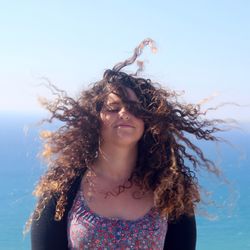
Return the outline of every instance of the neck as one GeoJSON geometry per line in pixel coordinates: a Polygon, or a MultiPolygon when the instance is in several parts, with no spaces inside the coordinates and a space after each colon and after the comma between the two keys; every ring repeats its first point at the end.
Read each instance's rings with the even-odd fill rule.
{"type": "Polygon", "coordinates": [[[93,166],[93,168],[97,174],[106,179],[110,181],[117,182],[124,180],[129,178],[136,164],[137,158],[137,145],[134,145],[130,147],[116,147],[118,146],[110,147],[106,147],[102,145],[99,150],[99,155],[96,161],[93,166]]]}

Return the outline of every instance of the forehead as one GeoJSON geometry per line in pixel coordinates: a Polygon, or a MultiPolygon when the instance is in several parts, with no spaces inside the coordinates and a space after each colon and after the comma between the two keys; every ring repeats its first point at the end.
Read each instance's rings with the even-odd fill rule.
{"type": "MultiPolygon", "coordinates": [[[[134,92],[134,91],[129,88],[125,88],[126,96],[129,101],[132,101],[139,102],[139,99],[138,98],[134,92]]],[[[116,94],[113,92],[109,94],[108,93],[107,99],[107,103],[117,102],[121,102],[121,98],[116,94]]]]}

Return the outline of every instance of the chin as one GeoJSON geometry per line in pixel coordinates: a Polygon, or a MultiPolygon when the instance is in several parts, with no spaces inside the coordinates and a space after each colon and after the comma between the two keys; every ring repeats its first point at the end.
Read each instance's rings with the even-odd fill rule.
{"type": "Polygon", "coordinates": [[[121,144],[125,146],[127,145],[127,146],[131,145],[135,145],[139,142],[140,138],[134,137],[133,138],[124,136],[123,137],[119,136],[115,141],[117,143],[121,145],[121,144]]]}
{"type": "Polygon", "coordinates": [[[121,132],[121,130],[119,133],[115,133],[103,134],[102,137],[104,141],[108,144],[113,144],[121,146],[127,146],[136,145],[139,141],[141,137],[141,134],[136,133],[132,133],[125,131],[121,132]]]}

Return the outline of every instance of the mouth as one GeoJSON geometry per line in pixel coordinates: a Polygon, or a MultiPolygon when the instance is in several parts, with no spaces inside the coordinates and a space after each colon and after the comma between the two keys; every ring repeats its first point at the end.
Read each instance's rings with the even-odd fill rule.
{"type": "Polygon", "coordinates": [[[129,124],[119,124],[114,127],[119,128],[120,127],[125,128],[133,128],[135,127],[129,124]]]}

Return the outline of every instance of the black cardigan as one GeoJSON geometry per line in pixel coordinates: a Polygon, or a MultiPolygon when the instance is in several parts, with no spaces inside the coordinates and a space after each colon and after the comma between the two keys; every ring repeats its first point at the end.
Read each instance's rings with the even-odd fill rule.
{"type": "MultiPolygon", "coordinates": [[[[83,176],[79,176],[73,184],[70,189],[67,196],[68,200],[63,218],[59,221],[55,221],[54,219],[56,200],[55,198],[51,199],[48,204],[42,212],[39,220],[34,220],[31,226],[31,242],[32,250],[68,250],[67,227],[67,219],[68,213],[72,207],[75,196],[79,188],[82,177],[83,176]]],[[[196,226],[195,217],[190,217],[183,215],[178,221],[168,224],[168,230],[165,239],[164,250],[195,250],[196,240],[196,226]]]]}

